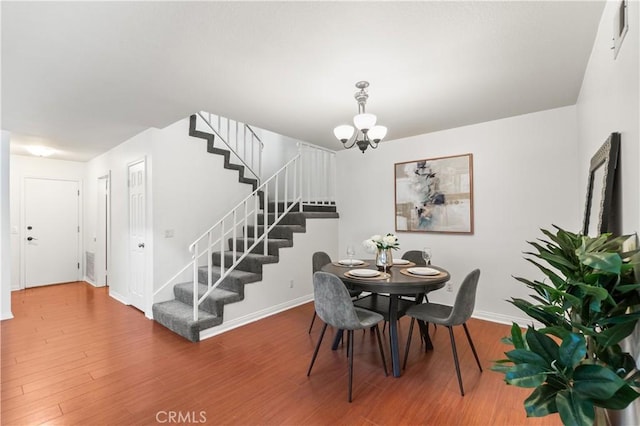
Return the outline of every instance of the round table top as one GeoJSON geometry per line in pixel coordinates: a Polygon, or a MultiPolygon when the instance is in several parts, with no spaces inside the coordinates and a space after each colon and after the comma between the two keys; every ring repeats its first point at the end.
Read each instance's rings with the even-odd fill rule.
{"type": "Polygon", "coordinates": [[[402,294],[415,294],[438,289],[444,287],[445,283],[450,279],[449,273],[443,268],[429,264],[429,267],[441,271],[440,274],[433,276],[415,276],[400,272],[410,267],[402,265],[394,265],[386,271],[390,274],[389,278],[376,280],[370,279],[359,279],[344,274],[353,269],[377,269],[375,265],[375,260],[363,260],[369,265],[355,267],[341,266],[331,263],[323,266],[321,270],[336,275],[346,284],[349,289],[354,289],[377,293],[402,294]]]}

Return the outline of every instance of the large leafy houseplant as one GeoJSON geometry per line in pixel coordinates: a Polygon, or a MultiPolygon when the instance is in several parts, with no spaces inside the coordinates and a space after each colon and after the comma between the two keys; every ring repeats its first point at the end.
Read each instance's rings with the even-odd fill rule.
{"type": "Polygon", "coordinates": [[[569,232],[556,227],[554,232],[542,230],[547,238],[528,243],[536,250],[526,253],[526,259],[538,268],[546,277],[544,281],[515,277],[533,291],[532,302],[514,297],[509,302],[545,326],[539,329],[529,326],[524,334],[518,324],[513,324],[510,337],[502,339],[515,348],[505,353],[506,358],[495,363],[492,370],[504,372],[507,384],[534,389],[532,393],[523,403],[528,417],[539,417],[558,412],[564,425],[592,425],[596,416],[596,406],[608,409],[623,409],[640,395],[637,391],[640,377],[633,357],[621,349],[620,342],[632,333],[640,317],[640,286],[634,272],[637,251],[623,253],[623,243],[629,236],[614,236],[606,234],[593,238],[569,232]]]}

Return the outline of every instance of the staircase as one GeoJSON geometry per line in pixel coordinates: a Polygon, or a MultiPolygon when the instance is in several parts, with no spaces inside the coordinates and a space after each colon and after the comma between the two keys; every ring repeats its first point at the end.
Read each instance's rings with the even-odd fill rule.
{"type": "MultiPolygon", "coordinates": [[[[202,331],[222,324],[224,317],[224,305],[244,300],[244,285],[261,281],[264,264],[279,263],[281,250],[293,247],[294,234],[306,232],[307,219],[338,218],[335,203],[326,199],[326,190],[320,201],[298,195],[294,201],[281,201],[280,195],[282,183],[277,174],[259,186],[258,175],[244,161],[239,165],[232,162],[230,158],[238,154],[232,149],[214,145],[215,140],[223,138],[216,132],[204,132],[196,129],[198,117],[194,114],[190,118],[189,135],[207,140],[207,152],[224,156],[224,168],[238,170],[240,183],[251,185],[255,192],[191,245],[193,260],[156,292],[156,296],[165,287],[172,284],[174,299],[155,303],[152,308],[154,320],[192,342],[198,342],[202,331]],[[184,272],[192,269],[191,279],[177,283],[184,272]],[[264,205],[265,195],[269,200],[272,193],[274,200],[264,205]],[[237,216],[244,208],[244,219],[238,220],[237,216]],[[233,222],[225,222],[226,217],[233,217],[233,222]],[[213,231],[221,223],[218,235],[213,231]],[[253,177],[245,177],[248,170],[253,177]]],[[[291,191],[296,197],[296,187],[309,186],[296,175],[293,179],[294,190],[289,191],[288,180],[284,181],[284,200],[292,200],[291,191]]],[[[302,169],[301,164],[308,166],[308,162],[296,161],[294,171],[302,169]]],[[[290,179],[291,168],[284,169],[284,179],[290,179]]],[[[317,168],[307,167],[317,173],[317,168]]],[[[322,161],[325,165],[328,161],[323,157],[322,161]]]]}

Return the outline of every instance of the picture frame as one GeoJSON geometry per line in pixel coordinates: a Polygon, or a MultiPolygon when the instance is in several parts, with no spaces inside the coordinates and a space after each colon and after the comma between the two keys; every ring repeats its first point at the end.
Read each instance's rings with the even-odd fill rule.
{"type": "Polygon", "coordinates": [[[471,153],[459,155],[416,160],[394,164],[395,184],[395,210],[396,232],[425,232],[440,233],[473,234],[474,229],[473,210],[473,157],[471,153]]]}
{"type": "Polygon", "coordinates": [[[614,220],[613,213],[613,202],[616,170],[617,166],[621,140],[620,133],[614,132],[607,139],[594,155],[591,159],[587,184],[587,190],[582,231],[583,235],[590,236],[595,236],[612,231],[611,227],[614,220]]]}

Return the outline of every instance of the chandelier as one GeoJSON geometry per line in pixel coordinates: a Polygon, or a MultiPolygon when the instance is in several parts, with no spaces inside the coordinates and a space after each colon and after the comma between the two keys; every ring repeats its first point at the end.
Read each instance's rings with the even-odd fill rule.
{"type": "Polygon", "coordinates": [[[365,112],[365,107],[368,97],[367,88],[370,84],[366,81],[358,81],[355,86],[359,89],[354,96],[358,104],[358,114],[354,116],[353,120],[355,127],[348,125],[343,125],[337,126],[334,130],[334,134],[337,139],[341,141],[346,149],[350,149],[356,144],[363,154],[370,145],[373,149],[377,148],[380,141],[386,136],[387,130],[386,126],[376,126],[376,115],[365,112]]]}

